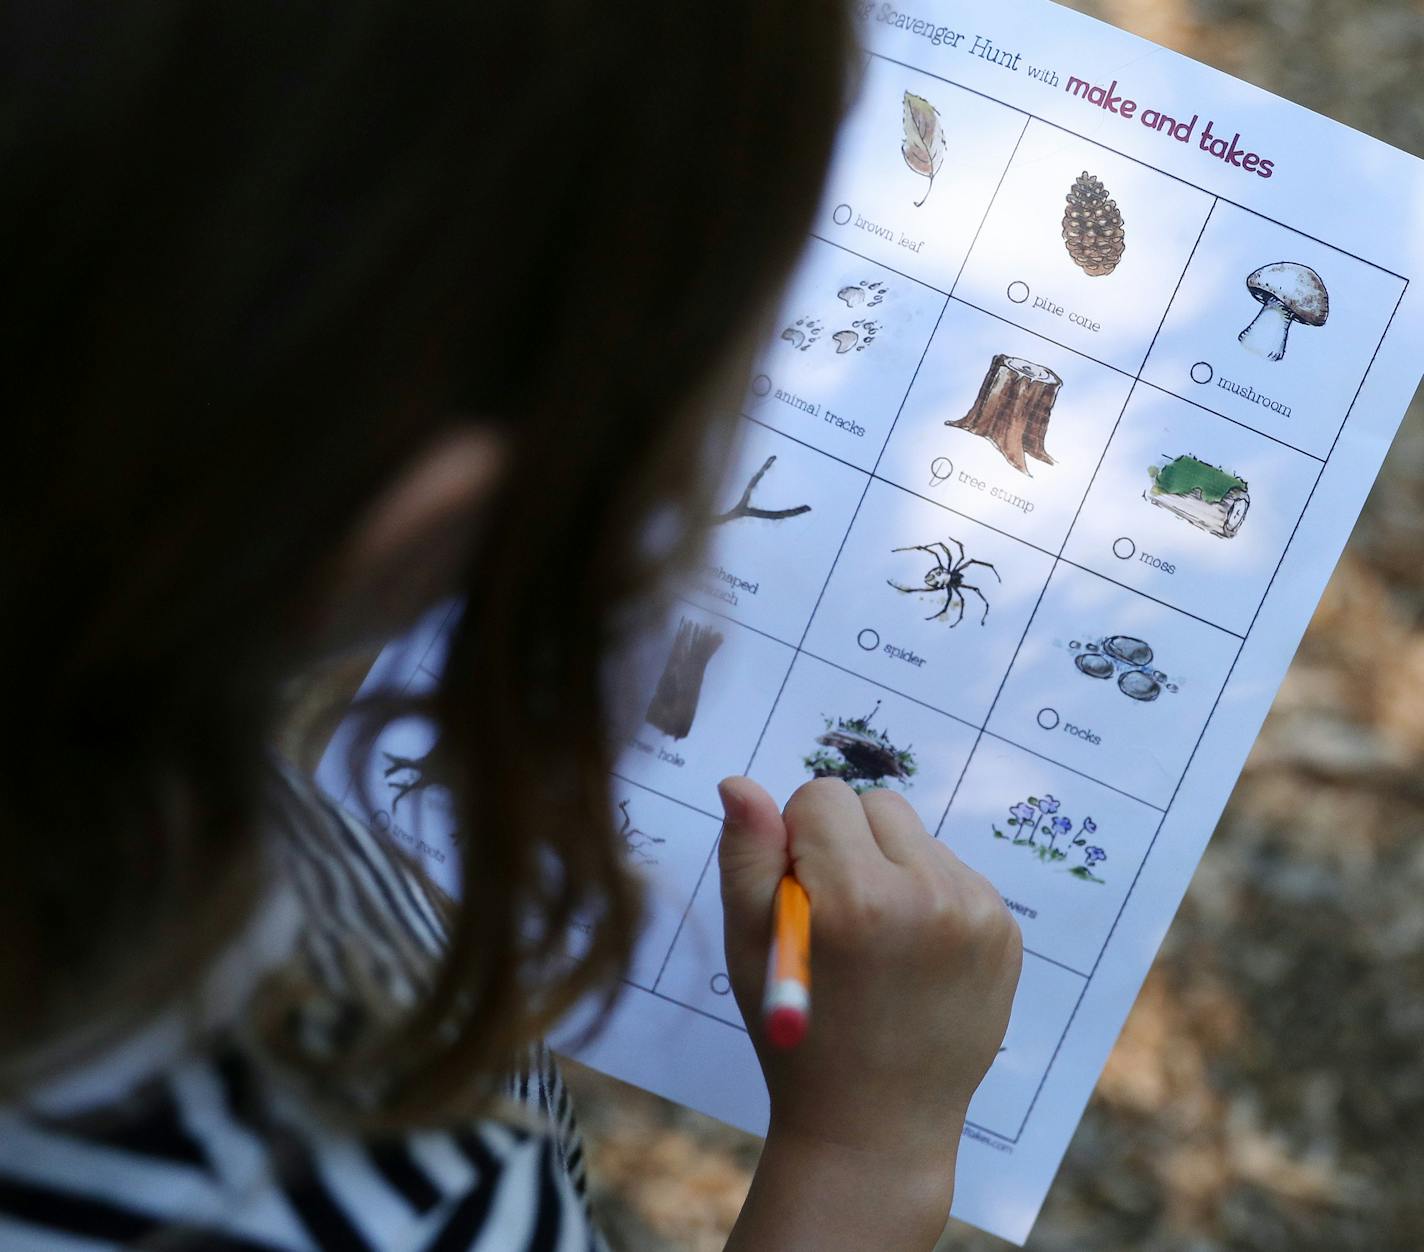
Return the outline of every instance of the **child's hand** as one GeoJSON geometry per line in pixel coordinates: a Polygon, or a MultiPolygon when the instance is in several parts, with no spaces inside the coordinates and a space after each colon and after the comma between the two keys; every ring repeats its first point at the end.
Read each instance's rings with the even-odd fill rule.
{"type": "MultiPolygon", "coordinates": [[[[943,1219],[951,1194],[955,1151],[968,1103],[1002,1043],[1021,964],[1021,936],[993,885],[928,834],[906,799],[883,789],[860,796],[839,780],[821,779],[800,787],[781,814],[769,794],[748,779],[733,778],[721,786],[727,817],[719,852],[728,971],[739,1006],[755,1043],[771,1096],[771,1127],[759,1180],[769,1164],[784,1174],[777,1190],[819,1168],[835,1183],[816,1203],[818,1211],[843,1207],[861,1213],[879,1199],[887,1211],[923,1201],[943,1219]],[[779,878],[792,868],[811,899],[812,993],[809,1034],[793,1052],[777,1053],[762,1038],[760,1015],[774,894],[779,878]]],[[[836,1218],[832,1246],[852,1246],[853,1213],[836,1218]]]]}

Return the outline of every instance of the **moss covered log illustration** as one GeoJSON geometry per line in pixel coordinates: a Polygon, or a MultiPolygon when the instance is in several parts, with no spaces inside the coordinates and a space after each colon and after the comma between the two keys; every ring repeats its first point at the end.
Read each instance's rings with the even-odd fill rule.
{"type": "Polygon", "coordinates": [[[1219,467],[1213,466],[1191,455],[1181,455],[1148,468],[1152,483],[1143,496],[1149,503],[1169,511],[1207,532],[1221,538],[1232,538],[1240,531],[1250,505],[1248,485],[1244,479],[1219,467]]]}

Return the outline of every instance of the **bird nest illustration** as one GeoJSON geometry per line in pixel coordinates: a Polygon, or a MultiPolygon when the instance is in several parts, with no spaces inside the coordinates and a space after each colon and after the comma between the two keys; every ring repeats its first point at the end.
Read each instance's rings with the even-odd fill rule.
{"type": "Polygon", "coordinates": [[[917,764],[910,746],[896,748],[886,731],[871,728],[871,721],[881,705],[879,701],[865,717],[841,718],[825,718],[825,730],[816,740],[819,749],[804,758],[804,764],[814,777],[834,777],[846,782],[858,793],[884,787],[892,780],[906,787],[917,770],[917,764]]]}

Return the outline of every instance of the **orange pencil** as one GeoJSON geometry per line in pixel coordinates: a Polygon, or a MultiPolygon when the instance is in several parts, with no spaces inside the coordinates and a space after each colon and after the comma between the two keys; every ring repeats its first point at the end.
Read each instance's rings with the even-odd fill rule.
{"type": "Polygon", "coordinates": [[[769,1042],[780,1051],[794,1048],[804,1037],[808,1027],[810,1004],[810,902],[807,893],[794,876],[788,874],[780,880],[775,896],[773,926],[763,1007],[764,1028],[769,1042]]]}

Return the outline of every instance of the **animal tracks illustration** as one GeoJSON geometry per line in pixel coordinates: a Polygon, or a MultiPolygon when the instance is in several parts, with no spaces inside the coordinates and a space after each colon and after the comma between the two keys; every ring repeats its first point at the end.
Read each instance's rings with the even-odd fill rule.
{"type": "Polygon", "coordinates": [[[779,338],[790,343],[795,350],[806,351],[821,337],[823,325],[812,317],[802,317],[782,331],[779,338]]]}
{"type": "MultiPolygon", "coordinates": [[[[848,326],[841,322],[835,310],[822,309],[820,316],[807,313],[783,329],[778,337],[791,345],[793,350],[807,352],[822,338],[826,322],[839,327],[828,338],[837,355],[866,351],[882,329],[881,321],[865,316],[857,317],[848,326]]],[[[890,290],[885,281],[866,279],[842,286],[836,292],[836,300],[848,309],[866,312],[883,304],[890,290]]]]}
{"type": "Polygon", "coordinates": [[[877,281],[863,280],[859,283],[842,287],[837,293],[837,298],[853,310],[861,307],[872,308],[883,302],[885,294],[885,284],[877,281]]]}
{"type": "Polygon", "coordinates": [[[873,341],[880,328],[879,323],[869,319],[853,321],[851,328],[838,331],[831,337],[836,345],[836,354],[843,354],[853,350],[862,352],[873,341]]]}

